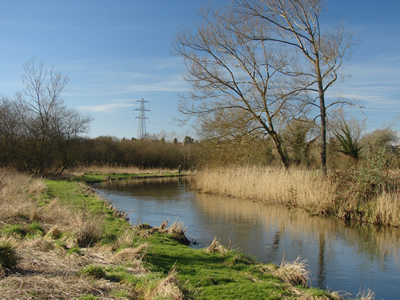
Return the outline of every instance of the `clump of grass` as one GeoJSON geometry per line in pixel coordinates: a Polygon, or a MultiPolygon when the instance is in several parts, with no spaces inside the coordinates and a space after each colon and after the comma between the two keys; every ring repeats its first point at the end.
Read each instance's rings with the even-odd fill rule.
{"type": "Polygon", "coordinates": [[[283,281],[293,286],[297,286],[299,285],[304,287],[308,287],[309,278],[310,272],[306,268],[306,260],[300,261],[299,256],[295,261],[291,262],[287,261],[283,259],[280,266],[272,273],[283,281]]]}
{"type": "Polygon", "coordinates": [[[9,243],[5,242],[0,242],[0,267],[7,269],[10,269],[16,266],[18,261],[18,258],[14,249],[9,243]]]}
{"type": "Polygon", "coordinates": [[[105,279],[107,278],[107,274],[103,267],[94,265],[90,265],[80,270],[79,274],[82,275],[84,275],[92,277],[96,279],[105,279]]]}
{"type": "Polygon", "coordinates": [[[211,253],[224,253],[230,251],[222,245],[215,236],[211,244],[205,250],[206,252],[211,253]]]}
{"type": "Polygon", "coordinates": [[[73,247],[69,249],[68,249],[67,253],[68,255],[75,254],[79,255],[83,254],[81,252],[81,248],[77,247],[73,247]]]}
{"type": "Polygon", "coordinates": [[[35,221],[33,222],[27,226],[27,230],[29,234],[34,235],[43,235],[44,233],[44,231],[41,224],[39,222],[35,221]]]}
{"type": "Polygon", "coordinates": [[[374,300],[375,298],[375,293],[369,289],[367,289],[362,291],[357,294],[356,299],[363,300],[374,300]]]}
{"type": "Polygon", "coordinates": [[[145,250],[149,248],[149,244],[147,243],[143,243],[144,244],[140,244],[138,247],[132,248],[125,248],[119,251],[114,255],[115,259],[122,261],[131,261],[138,260],[142,259],[145,254],[145,250]]]}
{"type": "Polygon", "coordinates": [[[55,247],[53,243],[42,238],[38,238],[40,239],[36,239],[32,244],[32,248],[37,249],[43,252],[47,252],[54,249],[55,247]]]}
{"type": "Polygon", "coordinates": [[[79,213],[76,218],[78,226],[77,238],[77,242],[80,247],[87,247],[92,246],[96,243],[101,240],[103,231],[103,224],[104,220],[100,217],[96,216],[79,215],[79,213]]]}
{"type": "Polygon", "coordinates": [[[61,238],[61,237],[63,233],[62,231],[57,224],[55,224],[49,229],[45,235],[45,238],[53,238],[57,239],[61,238]]]}
{"type": "Polygon", "coordinates": [[[135,246],[135,234],[133,230],[127,229],[119,235],[116,239],[116,240],[112,245],[112,250],[120,250],[124,248],[130,248],[135,246]]]}
{"type": "MultiPolygon", "coordinates": [[[[149,233],[159,232],[162,233],[166,233],[172,238],[181,244],[185,245],[189,245],[191,243],[190,241],[185,235],[186,228],[184,227],[184,223],[175,221],[169,228],[168,225],[168,221],[166,220],[162,222],[162,223],[159,227],[155,227],[153,228],[147,224],[142,224],[138,226],[138,229],[144,229],[147,227],[149,233]]],[[[141,233],[145,232],[147,231],[141,231],[143,232],[141,233]]]]}
{"type": "Polygon", "coordinates": [[[45,182],[41,179],[33,179],[30,184],[29,187],[28,194],[32,196],[35,196],[43,194],[47,191],[47,186],[45,182]]]}
{"type": "Polygon", "coordinates": [[[178,273],[175,264],[169,272],[168,275],[159,282],[156,287],[151,290],[144,298],[151,299],[158,299],[156,298],[165,299],[170,299],[177,300],[184,299],[185,296],[179,287],[179,281],[177,278],[178,273]]]}
{"type": "Polygon", "coordinates": [[[166,232],[170,235],[176,240],[180,243],[185,245],[189,245],[190,243],[190,241],[186,238],[185,233],[186,229],[183,222],[179,222],[175,221],[171,226],[166,229],[166,232]]]}
{"type": "Polygon", "coordinates": [[[231,260],[228,261],[228,265],[234,266],[239,265],[253,265],[257,263],[253,257],[241,254],[236,254],[238,255],[233,256],[231,260]]]}

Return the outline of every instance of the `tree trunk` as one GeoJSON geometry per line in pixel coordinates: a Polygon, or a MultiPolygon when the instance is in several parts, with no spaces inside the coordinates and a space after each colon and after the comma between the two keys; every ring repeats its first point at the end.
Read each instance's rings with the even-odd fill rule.
{"type": "Polygon", "coordinates": [[[276,132],[272,132],[274,133],[270,133],[270,134],[274,141],[275,146],[280,158],[281,162],[283,166],[286,170],[289,168],[289,159],[287,155],[284,152],[282,148],[282,144],[278,135],[276,132]]]}
{"type": "Polygon", "coordinates": [[[319,64],[319,58],[316,59],[315,65],[317,77],[319,97],[320,103],[320,111],[321,127],[320,131],[321,141],[321,170],[324,176],[327,174],[327,164],[326,166],[327,161],[326,156],[327,156],[327,152],[326,129],[326,109],[324,95],[323,81],[319,64]]]}
{"type": "Polygon", "coordinates": [[[321,124],[321,168],[323,175],[327,175],[327,163],[326,154],[327,150],[326,131],[326,109],[325,107],[324,94],[320,95],[320,104],[321,124]]]}

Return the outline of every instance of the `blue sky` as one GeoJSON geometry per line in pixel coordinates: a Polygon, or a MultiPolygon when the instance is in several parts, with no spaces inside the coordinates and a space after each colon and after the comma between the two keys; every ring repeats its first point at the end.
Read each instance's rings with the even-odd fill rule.
{"type": "MultiPolygon", "coordinates": [[[[198,10],[209,1],[193,0],[108,0],[72,0],[64,1],[22,0],[10,1],[0,0],[0,94],[12,98],[22,87],[23,64],[32,58],[70,77],[70,81],[64,95],[65,104],[95,118],[88,136],[94,137],[105,135],[130,138],[138,136],[137,99],[149,100],[146,127],[149,134],[167,133],[167,138],[183,139],[185,135],[195,136],[195,132],[190,126],[179,127],[173,119],[178,118],[177,104],[179,97],[188,87],[182,77],[184,69],[181,58],[172,55],[172,42],[179,31],[186,27],[192,27],[199,23],[198,10]]],[[[362,114],[357,110],[348,109],[350,117],[366,118],[367,131],[392,125],[393,130],[400,130],[400,19],[397,15],[400,10],[400,0],[327,0],[324,20],[326,25],[343,19],[348,29],[353,32],[357,43],[352,49],[350,58],[345,64],[344,73],[352,76],[346,76],[344,83],[339,83],[332,92],[331,96],[342,96],[366,107],[362,114]]],[[[229,0],[216,0],[216,5],[222,5],[229,0]]]]}

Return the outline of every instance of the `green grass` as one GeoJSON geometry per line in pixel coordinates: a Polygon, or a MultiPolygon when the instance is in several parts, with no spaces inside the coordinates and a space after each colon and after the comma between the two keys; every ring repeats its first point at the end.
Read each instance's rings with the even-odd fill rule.
{"type": "Polygon", "coordinates": [[[44,235],[44,231],[41,226],[39,222],[35,221],[29,224],[7,224],[3,226],[0,230],[0,236],[12,236],[22,238],[28,237],[42,236],[44,235]]]}
{"type": "Polygon", "coordinates": [[[9,236],[25,237],[26,233],[26,231],[23,226],[24,225],[18,224],[5,224],[1,229],[0,235],[9,236]]]}
{"type": "Polygon", "coordinates": [[[80,270],[79,274],[82,275],[84,275],[92,277],[96,279],[108,279],[106,271],[101,267],[99,266],[90,265],[80,270]]]}
{"type": "Polygon", "coordinates": [[[243,254],[235,251],[231,251],[224,253],[208,253],[203,250],[198,250],[179,244],[168,236],[161,234],[155,234],[146,240],[151,244],[149,253],[145,256],[145,260],[149,263],[153,271],[160,272],[167,274],[174,264],[178,273],[178,278],[187,294],[190,298],[194,297],[197,299],[227,299],[279,299],[283,297],[290,297],[291,293],[287,290],[287,286],[276,278],[270,275],[260,272],[257,267],[258,263],[243,254]]]}

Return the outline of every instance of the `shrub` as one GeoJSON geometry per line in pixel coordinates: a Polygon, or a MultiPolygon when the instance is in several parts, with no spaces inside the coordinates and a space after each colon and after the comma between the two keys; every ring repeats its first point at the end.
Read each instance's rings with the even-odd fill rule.
{"type": "Polygon", "coordinates": [[[339,187],[343,191],[348,192],[360,203],[376,198],[379,195],[383,193],[388,193],[395,192],[398,184],[397,180],[389,172],[390,164],[385,157],[385,153],[384,151],[374,156],[368,158],[363,162],[351,168],[343,173],[339,187]]]}
{"type": "Polygon", "coordinates": [[[18,259],[14,249],[13,248],[9,243],[5,243],[4,242],[0,243],[0,267],[9,269],[15,267],[17,264],[18,259]]]}

